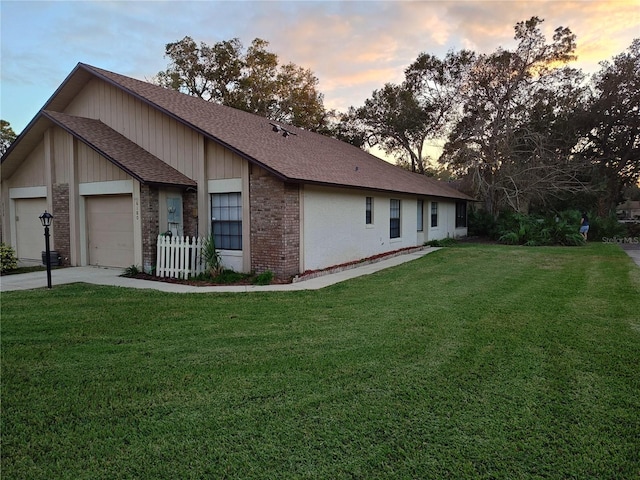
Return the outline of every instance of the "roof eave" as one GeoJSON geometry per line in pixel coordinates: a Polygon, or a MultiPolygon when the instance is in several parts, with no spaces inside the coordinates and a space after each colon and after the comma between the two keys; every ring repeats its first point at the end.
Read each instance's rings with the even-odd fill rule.
{"type": "Polygon", "coordinates": [[[64,123],[60,122],[54,117],[48,114],[46,111],[42,110],[41,114],[46,118],[78,140],[106,159],[120,169],[143,185],[148,185],[188,187],[194,187],[198,184],[194,181],[188,184],[181,182],[172,183],[164,182],[156,182],[152,180],[148,180],[142,177],[138,174],[119,162],[106,152],[101,149],[84,137],[65,125],[64,123]]]}

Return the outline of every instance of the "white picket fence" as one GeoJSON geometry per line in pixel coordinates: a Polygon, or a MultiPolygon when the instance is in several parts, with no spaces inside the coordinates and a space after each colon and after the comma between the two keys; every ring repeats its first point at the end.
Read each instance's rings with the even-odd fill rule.
{"type": "Polygon", "coordinates": [[[157,241],[157,253],[156,276],[187,279],[191,276],[196,276],[205,270],[205,261],[202,254],[204,239],[200,237],[192,237],[170,236],[159,235],[157,241]]]}

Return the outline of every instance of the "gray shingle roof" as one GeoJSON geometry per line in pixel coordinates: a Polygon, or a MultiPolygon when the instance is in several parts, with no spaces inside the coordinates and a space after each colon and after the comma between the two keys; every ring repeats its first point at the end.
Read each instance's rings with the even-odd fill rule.
{"type": "Polygon", "coordinates": [[[199,131],[207,137],[225,146],[253,163],[257,163],[286,181],[363,188],[382,191],[465,199],[472,199],[443,182],[402,169],[344,142],[290,126],[283,126],[296,135],[286,137],[274,131],[269,119],[221,105],[216,104],[172,90],[80,63],[77,68],[87,71],[118,87],[127,91],[143,101],[163,111],[177,120],[199,131]]]}
{"type": "Polygon", "coordinates": [[[186,186],[196,186],[196,182],[161,160],[98,120],[90,119],[46,110],[41,113],[56,124],[103,156],[139,181],[144,184],[186,186]]]}

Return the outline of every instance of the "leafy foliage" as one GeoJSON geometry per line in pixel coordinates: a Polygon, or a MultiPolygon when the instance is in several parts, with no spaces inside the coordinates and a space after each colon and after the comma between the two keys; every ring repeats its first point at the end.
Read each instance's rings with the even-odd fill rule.
{"type": "Polygon", "coordinates": [[[593,215],[588,217],[590,218],[589,238],[595,241],[600,241],[604,238],[625,237],[628,233],[628,229],[626,225],[619,222],[615,215],[611,215],[601,216],[593,215]]]}
{"type": "Polygon", "coordinates": [[[208,100],[264,116],[275,121],[284,122],[314,131],[325,128],[327,116],[323,103],[323,95],[317,90],[318,80],[311,71],[290,63],[281,65],[277,55],[267,50],[269,43],[257,37],[245,51],[240,40],[236,38],[209,45],[203,42],[199,45],[188,35],[181,40],[167,44],[165,48],[165,56],[171,59],[167,69],[158,73],[154,79],[157,84],[208,100]]]}
{"type": "Polygon", "coordinates": [[[266,271],[261,273],[257,275],[256,276],[253,281],[253,284],[258,285],[268,285],[273,281],[274,275],[272,271],[268,270],[266,271]]]}
{"type": "Polygon", "coordinates": [[[496,221],[495,217],[490,213],[483,209],[475,208],[472,206],[468,211],[468,235],[471,237],[485,237],[493,239],[497,238],[496,221]]]}
{"type": "Polygon", "coordinates": [[[624,53],[615,56],[611,62],[602,62],[600,71],[593,77],[592,92],[587,105],[578,118],[582,139],[577,152],[593,166],[591,182],[598,193],[595,199],[601,215],[605,215],[613,211],[617,203],[622,202],[624,189],[636,184],[640,178],[640,38],[636,38],[624,53]]]}
{"type": "Polygon", "coordinates": [[[435,247],[450,247],[456,244],[457,244],[457,240],[453,238],[449,237],[448,237],[441,239],[433,240],[426,242],[425,243],[426,246],[435,247]]]}
{"type": "Polygon", "coordinates": [[[215,245],[215,239],[212,233],[208,238],[206,238],[203,245],[202,254],[211,277],[217,277],[222,273],[223,269],[221,256],[215,245]]]}
{"type": "Polygon", "coordinates": [[[0,120],[0,156],[2,156],[7,150],[11,144],[16,138],[17,136],[11,127],[9,122],[4,120],[0,120]]]}
{"type": "Polygon", "coordinates": [[[584,240],[577,230],[580,223],[580,212],[573,210],[569,210],[552,215],[543,216],[527,215],[509,211],[503,212],[498,219],[496,227],[500,242],[512,245],[539,246],[550,245],[576,246],[584,245],[584,240]]]}
{"type": "Polygon", "coordinates": [[[4,274],[5,273],[14,270],[18,267],[16,254],[14,249],[11,246],[4,243],[0,243],[0,272],[4,274]]]}
{"type": "Polygon", "coordinates": [[[135,277],[141,273],[142,273],[142,271],[139,267],[135,265],[131,265],[124,270],[122,275],[120,276],[127,277],[135,277]]]}
{"type": "Polygon", "coordinates": [[[370,146],[379,145],[388,155],[393,155],[398,163],[410,165],[412,171],[431,174],[427,149],[430,143],[442,137],[450,124],[454,120],[462,83],[474,57],[473,53],[466,51],[457,53],[449,52],[443,60],[426,53],[421,53],[413,64],[405,70],[405,81],[398,85],[388,83],[382,89],[374,91],[363,107],[350,110],[347,120],[351,126],[352,143],[362,146],[366,143],[370,146]]]}
{"type": "Polygon", "coordinates": [[[526,215],[533,201],[543,205],[551,197],[568,191],[575,192],[586,188],[578,176],[579,167],[572,159],[571,152],[577,140],[572,114],[584,96],[581,73],[566,67],[558,67],[574,58],[575,37],[569,29],[560,27],[556,30],[552,41],[548,42],[540,29],[541,19],[534,17],[525,22],[519,22],[515,28],[515,39],[519,42],[517,48],[511,51],[501,49],[491,54],[478,56],[471,69],[462,103],[463,115],[452,131],[446,144],[440,161],[460,175],[469,175],[473,180],[474,196],[484,200],[486,210],[493,215],[506,208],[526,215]]]}

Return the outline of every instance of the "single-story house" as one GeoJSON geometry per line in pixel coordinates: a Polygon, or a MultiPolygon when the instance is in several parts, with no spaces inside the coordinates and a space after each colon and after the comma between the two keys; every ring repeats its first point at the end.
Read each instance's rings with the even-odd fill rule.
{"type": "Polygon", "coordinates": [[[317,134],[88,65],[79,63],[1,158],[2,241],[15,247],[19,259],[40,259],[44,241],[39,215],[46,210],[54,215],[51,242],[65,264],[73,266],[95,265],[119,267],[139,266],[148,271],[155,265],[157,236],[168,231],[174,235],[207,236],[213,231],[224,265],[237,271],[258,273],[268,270],[283,278],[413,246],[435,239],[467,235],[467,203],[471,198],[442,182],[401,169],[346,143],[317,134]]]}

